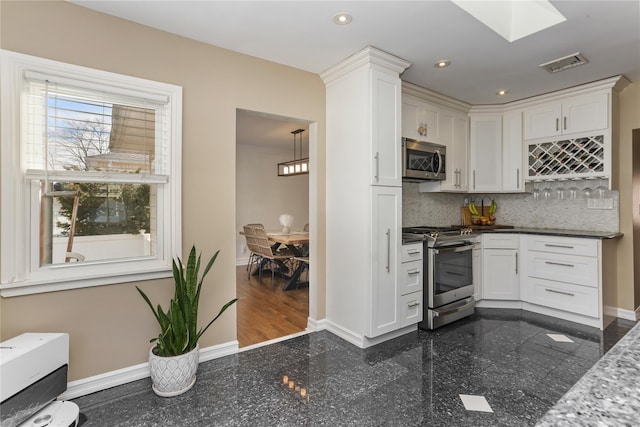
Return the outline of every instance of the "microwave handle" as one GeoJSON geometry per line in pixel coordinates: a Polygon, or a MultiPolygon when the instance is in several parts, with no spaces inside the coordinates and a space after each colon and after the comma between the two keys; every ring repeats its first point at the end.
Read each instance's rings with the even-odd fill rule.
{"type": "Polygon", "coordinates": [[[438,158],[438,169],[435,173],[436,177],[437,176],[440,174],[442,167],[442,158],[439,150],[437,149],[434,151],[438,158]]]}

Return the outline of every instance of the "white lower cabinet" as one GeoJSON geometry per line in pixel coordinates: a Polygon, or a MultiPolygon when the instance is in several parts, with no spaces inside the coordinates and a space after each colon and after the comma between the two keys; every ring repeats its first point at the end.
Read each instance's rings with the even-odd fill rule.
{"type": "Polygon", "coordinates": [[[481,299],[477,298],[479,307],[499,308],[519,308],[600,328],[606,327],[603,312],[602,292],[603,282],[602,241],[598,239],[496,232],[482,234],[481,267],[481,299]]]}
{"type": "Polygon", "coordinates": [[[598,289],[594,287],[582,286],[569,283],[549,280],[533,277],[527,277],[525,286],[526,290],[525,301],[535,304],[592,317],[599,317],[598,289]]]}
{"type": "MultiPolygon", "coordinates": [[[[602,306],[600,292],[602,285],[602,278],[601,274],[599,240],[593,239],[546,236],[528,235],[526,240],[527,244],[527,256],[526,267],[527,273],[522,285],[522,300],[529,303],[562,311],[592,318],[592,322],[586,321],[581,322],[602,327],[602,306]]],[[[581,319],[568,318],[570,320],[581,321],[581,319]]]]}
{"type": "Polygon", "coordinates": [[[482,282],[483,288],[483,299],[494,300],[520,300],[520,285],[518,259],[519,253],[519,236],[516,234],[487,234],[483,236],[482,270],[483,276],[482,282]]]}
{"type": "Polygon", "coordinates": [[[401,327],[417,324],[423,320],[423,294],[421,291],[401,296],[401,310],[400,315],[402,323],[401,322],[401,327]]]}
{"type": "Polygon", "coordinates": [[[399,314],[400,302],[400,278],[401,218],[401,188],[393,187],[372,187],[372,245],[373,255],[372,282],[370,296],[370,315],[368,331],[366,336],[372,338],[398,329],[402,323],[399,314]]]}
{"type": "Polygon", "coordinates": [[[402,245],[401,279],[400,296],[400,326],[403,327],[421,322],[423,317],[423,279],[424,275],[423,268],[423,242],[419,242],[402,245]]]}

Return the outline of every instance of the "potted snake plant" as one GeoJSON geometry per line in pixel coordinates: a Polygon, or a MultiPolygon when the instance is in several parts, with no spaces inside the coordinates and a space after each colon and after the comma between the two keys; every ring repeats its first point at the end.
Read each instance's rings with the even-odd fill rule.
{"type": "Polygon", "coordinates": [[[179,257],[173,260],[174,294],[166,311],[159,305],[155,308],[146,294],[136,286],[138,291],[151,310],[160,327],[160,334],[149,341],[156,344],[149,350],[149,364],[153,391],[158,395],[164,397],[176,396],[187,391],[195,384],[197,367],[199,362],[199,349],[198,342],[203,334],[224,312],[228,308],[236,302],[235,298],[223,305],[218,313],[205,327],[198,329],[197,323],[199,300],[203,281],[218,256],[219,250],[210,258],[200,278],[201,257],[193,246],[189,255],[186,266],[179,257]]]}

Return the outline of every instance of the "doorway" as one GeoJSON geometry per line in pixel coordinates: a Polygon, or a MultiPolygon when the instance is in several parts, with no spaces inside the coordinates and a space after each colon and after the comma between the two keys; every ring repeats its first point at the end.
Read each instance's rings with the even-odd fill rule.
{"type": "Polygon", "coordinates": [[[633,229],[633,249],[634,271],[634,307],[640,307],[640,128],[632,129],[632,203],[633,209],[632,213],[633,229]]]}
{"type": "Polygon", "coordinates": [[[292,176],[278,176],[278,163],[311,156],[309,155],[310,127],[315,129],[308,121],[252,111],[237,109],[236,115],[236,290],[239,300],[237,306],[237,332],[240,349],[305,331],[309,315],[309,291],[312,285],[288,291],[283,290],[287,279],[276,273],[273,280],[270,271],[263,274],[261,279],[246,268],[251,254],[244,236],[240,234],[245,224],[262,224],[266,230],[281,230],[280,216],[287,213],[293,217],[291,231],[302,231],[305,225],[310,223],[310,183],[309,174],[292,176]],[[302,132],[294,134],[300,128],[302,132]]]}

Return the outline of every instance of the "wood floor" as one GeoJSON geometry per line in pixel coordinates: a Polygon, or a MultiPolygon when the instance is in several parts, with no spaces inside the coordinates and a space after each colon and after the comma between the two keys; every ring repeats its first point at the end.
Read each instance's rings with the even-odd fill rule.
{"type": "Polygon", "coordinates": [[[257,276],[247,277],[246,266],[237,266],[236,275],[237,296],[239,300],[237,304],[237,330],[239,346],[243,347],[306,330],[309,303],[308,298],[309,292],[308,288],[286,291],[282,290],[285,282],[276,274],[274,281],[275,289],[271,288],[271,274],[264,274],[260,283],[257,276]]]}

